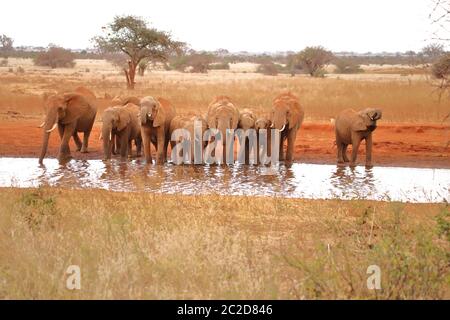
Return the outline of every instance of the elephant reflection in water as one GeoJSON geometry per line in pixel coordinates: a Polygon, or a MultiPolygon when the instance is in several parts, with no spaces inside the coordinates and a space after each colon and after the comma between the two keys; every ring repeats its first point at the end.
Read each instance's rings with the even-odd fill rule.
{"type": "Polygon", "coordinates": [[[361,168],[355,167],[350,167],[336,166],[336,170],[332,173],[330,180],[332,187],[331,191],[334,197],[345,198],[349,197],[354,198],[367,198],[367,195],[373,194],[377,194],[375,179],[372,168],[370,167],[361,168]]]}

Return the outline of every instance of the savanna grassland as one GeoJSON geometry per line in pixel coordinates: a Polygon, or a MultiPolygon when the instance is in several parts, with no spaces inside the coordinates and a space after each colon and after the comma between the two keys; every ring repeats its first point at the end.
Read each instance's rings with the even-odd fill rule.
{"type": "MultiPolygon", "coordinates": [[[[148,95],[164,97],[174,105],[178,114],[204,115],[210,101],[217,95],[229,95],[240,108],[250,108],[259,116],[264,116],[270,111],[272,99],[281,92],[290,91],[297,94],[305,111],[305,122],[297,138],[295,149],[295,159],[302,162],[319,163],[335,163],[334,129],[329,120],[346,108],[362,109],[368,107],[377,107],[383,109],[383,118],[375,135],[374,163],[378,165],[428,167],[450,167],[450,149],[447,144],[450,139],[449,121],[445,120],[450,108],[450,101],[445,97],[440,99],[427,74],[419,74],[413,69],[396,67],[402,74],[381,74],[382,70],[392,69],[370,67],[365,73],[344,75],[329,74],[324,78],[312,78],[302,75],[293,77],[289,75],[265,76],[254,72],[255,65],[247,63],[232,64],[229,71],[211,71],[206,74],[196,74],[154,70],[137,79],[136,89],[132,92],[125,90],[125,80],[122,72],[103,60],[77,60],[75,69],[51,69],[34,66],[31,60],[10,58],[9,67],[0,68],[0,155],[36,157],[40,149],[41,131],[37,127],[42,121],[44,113],[42,94],[47,93],[63,92],[73,90],[79,86],[85,86],[96,93],[99,110],[90,143],[92,151],[89,155],[78,155],[90,159],[101,159],[101,147],[98,141],[102,110],[110,105],[113,97],[137,96],[142,97],[148,95]]],[[[49,156],[56,156],[58,144],[57,134],[50,138],[49,156]]]]}
{"type": "Polygon", "coordinates": [[[36,189],[2,189],[0,195],[0,298],[125,299],[133,298],[160,299],[270,299],[339,298],[362,299],[449,299],[449,293],[449,207],[443,204],[425,205],[361,201],[317,201],[293,199],[220,196],[192,196],[127,193],[87,190],[72,191],[54,188],[36,189]],[[368,290],[366,269],[373,264],[380,266],[382,273],[381,290],[368,290]],[[78,264],[81,271],[81,290],[66,290],[67,267],[78,264]]]}
{"type": "MultiPolygon", "coordinates": [[[[73,190],[46,187],[37,189],[0,188],[0,299],[146,298],[151,299],[302,299],[306,298],[395,299],[450,299],[449,208],[447,204],[410,204],[364,201],[316,200],[226,196],[191,196],[136,193],[118,193],[99,190],[73,190]],[[382,269],[382,290],[367,290],[367,267],[376,264],[382,269]],[[67,267],[71,265],[80,265],[82,290],[66,290],[67,267]]],[[[76,159],[97,159],[101,157],[101,147],[98,139],[102,112],[115,96],[161,96],[171,101],[179,114],[203,114],[212,98],[217,95],[229,95],[239,107],[251,108],[261,116],[270,111],[272,99],[282,91],[291,91],[298,95],[306,113],[305,122],[298,135],[295,148],[295,161],[317,163],[335,163],[334,133],[330,120],[343,108],[380,107],[384,115],[374,136],[374,165],[450,168],[449,128],[444,119],[450,108],[448,100],[439,100],[427,76],[401,69],[402,75],[378,70],[355,75],[328,75],[324,78],[282,75],[274,77],[254,73],[254,65],[233,65],[230,71],[212,71],[207,74],[191,74],[168,71],[152,71],[137,79],[136,91],[127,92],[123,74],[103,60],[78,60],[75,69],[49,69],[33,66],[31,60],[10,58],[8,67],[0,67],[0,156],[17,157],[35,157],[40,150],[42,134],[39,128],[44,112],[42,94],[69,91],[79,86],[85,86],[96,93],[99,110],[90,143],[90,154],[73,153],[76,159]]],[[[55,157],[59,143],[58,134],[52,134],[48,156],[55,157]]],[[[363,160],[364,149],[358,157],[363,160]]]]}

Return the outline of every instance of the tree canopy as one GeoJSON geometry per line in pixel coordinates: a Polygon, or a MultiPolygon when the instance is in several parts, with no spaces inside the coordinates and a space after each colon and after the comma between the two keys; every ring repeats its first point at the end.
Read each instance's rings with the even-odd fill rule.
{"type": "Polygon", "coordinates": [[[133,89],[135,84],[134,80],[136,68],[143,59],[151,61],[165,61],[172,52],[178,52],[184,48],[184,43],[173,40],[169,33],[148,26],[147,22],[142,18],[130,15],[128,16],[116,16],[112,22],[103,28],[103,35],[94,37],[93,40],[99,50],[104,53],[124,53],[128,58],[127,66],[124,69],[127,80],[128,88],[133,89]]]}

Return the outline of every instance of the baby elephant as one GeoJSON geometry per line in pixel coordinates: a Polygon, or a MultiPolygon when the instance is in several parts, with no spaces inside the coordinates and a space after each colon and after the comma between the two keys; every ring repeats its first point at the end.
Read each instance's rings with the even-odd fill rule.
{"type": "Polygon", "coordinates": [[[352,153],[350,165],[355,165],[359,146],[362,140],[366,140],[366,165],[371,166],[372,150],[372,133],[376,128],[376,124],[377,120],[381,119],[382,111],[378,109],[368,108],[358,112],[351,109],[343,110],[336,119],[335,124],[336,143],[338,152],[337,155],[338,163],[350,162],[346,154],[347,146],[352,143],[352,153]]]}
{"type": "Polygon", "coordinates": [[[127,156],[131,156],[131,145],[133,140],[135,141],[137,148],[137,155],[139,158],[141,151],[141,137],[139,115],[140,110],[138,106],[131,103],[121,106],[110,107],[105,110],[102,117],[103,124],[102,125],[102,134],[104,154],[104,159],[110,159],[112,150],[113,142],[116,136],[120,142],[120,154],[123,161],[127,156]]]}

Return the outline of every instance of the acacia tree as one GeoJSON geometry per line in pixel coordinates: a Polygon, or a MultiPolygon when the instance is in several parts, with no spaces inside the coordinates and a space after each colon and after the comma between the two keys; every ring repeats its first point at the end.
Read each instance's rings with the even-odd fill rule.
{"type": "Polygon", "coordinates": [[[128,60],[124,69],[128,89],[134,89],[136,70],[140,62],[145,59],[149,61],[165,61],[170,54],[179,50],[185,45],[180,42],[174,41],[169,33],[148,27],[146,21],[139,17],[131,16],[116,16],[112,22],[102,29],[105,35],[94,37],[93,40],[99,50],[104,53],[122,53],[126,55],[128,60]]]}
{"type": "Polygon", "coordinates": [[[320,76],[324,66],[331,62],[334,57],[332,53],[320,46],[314,47],[307,47],[296,55],[294,58],[301,67],[303,69],[312,76],[320,76]]]}
{"type": "Polygon", "coordinates": [[[12,51],[13,51],[13,39],[9,37],[4,34],[0,35],[0,51],[1,55],[5,58],[7,58],[9,53],[12,51]]]}

